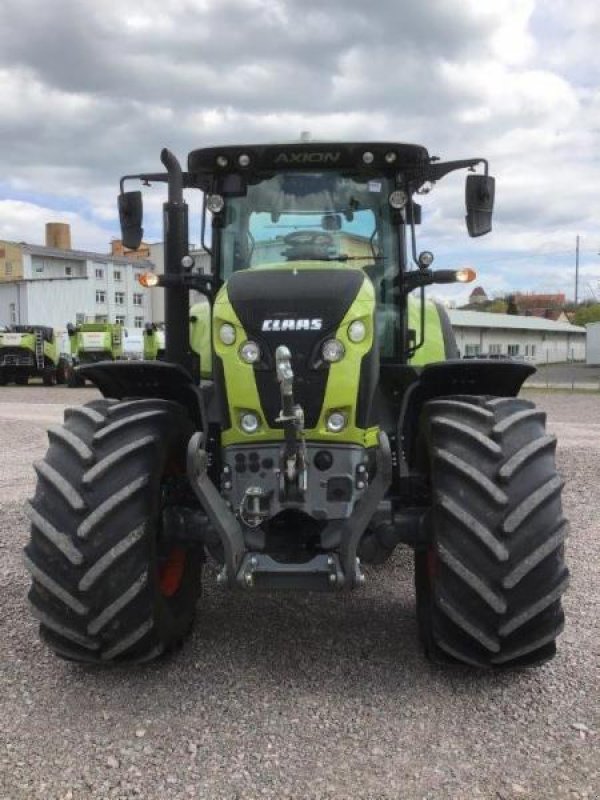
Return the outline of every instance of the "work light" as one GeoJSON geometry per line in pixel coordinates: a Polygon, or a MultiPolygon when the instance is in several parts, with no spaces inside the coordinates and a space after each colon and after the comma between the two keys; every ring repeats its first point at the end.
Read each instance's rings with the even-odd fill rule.
{"type": "Polygon", "coordinates": [[[345,352],[343,344],[338,339],[330,339],[325,342],[322,347],[322,356],[325,361],[331,363],[339,362],[344,356],[345,352]]]}
{"type": "Polygon", "coordinates": [[[249,364],[254,364],[260,359],[260,347],[256,342],[250,341],[246,341],[240,346],[239,354],[243,361],[249,364]]]}
{"type": "Polygon", "coordinates": [[[228,323],[223,323],[219,330],[219,337],[222,343],[226,345],[231,345],[235,342],[236,336],[236,332],[234,326],[228,323]]]}

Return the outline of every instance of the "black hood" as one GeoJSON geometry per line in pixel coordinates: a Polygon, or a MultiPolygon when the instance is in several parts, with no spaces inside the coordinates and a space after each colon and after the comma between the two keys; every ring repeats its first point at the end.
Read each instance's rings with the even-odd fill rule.
{"type": "Polygon", "coordinates": [[[323,401],[328,375],[328,365],[321,363],[315,367],[315,358],[323,341],[334,334],[354,301],[365,279],[365,273],[355,269],[275,269],[250,270],[234,273],[228,282],[227,289],[229,300],[248,337],[260,344],[263,357],[261,363],[255,366],[255,374],[261,403],[269,425],[273,427],[281,405],[279,389],[275,372],[275,350],[280,345],[288,346],[292,354],[292,365],[295,375],[295,399],[304,409],[307,427],[313,427],[317,424],[323,401]]]}

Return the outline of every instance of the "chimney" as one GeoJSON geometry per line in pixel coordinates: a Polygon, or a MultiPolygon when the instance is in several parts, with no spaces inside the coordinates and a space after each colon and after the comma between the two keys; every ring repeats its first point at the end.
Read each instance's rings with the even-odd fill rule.
{"type": "Polygon", "coordinates": [[[46,224],[46,246],[63,250],[71,250],[71,238],[70,225],[65,223],[50,222],[46,224]]]}

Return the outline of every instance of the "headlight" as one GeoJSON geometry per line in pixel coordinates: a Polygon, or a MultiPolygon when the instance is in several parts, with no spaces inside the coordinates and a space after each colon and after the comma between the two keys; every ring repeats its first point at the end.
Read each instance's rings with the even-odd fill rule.
{"type": "Polygon", "coordinates": [[[249,155],[244,153],[239,156],[238,161],[238,162],[241,167],[245,167],[249,166],[250,162],[250,157],[249,155]]]}
{"type": "Polygon", "coordinates": [[[386,163],[391,164],[393,164],[397,159],[397,155],[394,151],[390,151],[385,154],[385,159],[386,163]]]}
{"type": "Polygon", "coordinates": [[[228,159],[225,155],[220,155],[216,157],[216,162],[219,167],[223,168],[227,167],[228,163],[228,159]]]}
{"type": "Polygon", "coordinates": [[[346,424],[346,417],[344,413],[336,411],[330,414],[326,422],[326,426],[328,431],[334,433],[339,433],[345,428],[346,424]]]}
{"type": "Polygon", "coordinates": [[[223,210],[225,203],[224,199],[221,195],[217,194],[212,194],[207,196],[206,204],[209,211],[214,214],[218,214],[223,210]]]}
{"type": "Polygon", "coordinates": [[[403,209],[408,202],[408,196],[407,192],[402,189],[397,189],[389,194],[389,203],[391,207],[397,210],[403,209]]]}
{"type": "Polygon", "coordinates": [[[252,413],[247,413],[241,414],[240,421],[240,426],[244,432],[250,434],[254,433],[258,430],[260,422],[258,416],[252,413]]]}
{"type": "Polygon", "coordinates": [[[241,346],[239,352],[241,359],[248,364],[255,364],[260,358],[260,348],[258,344],[252,341],[246,341],[241,346]]]}
{"type": "Polygon", "coordinates": [[[325,342],[322,347],[322,356],[325,361],[331,363],[339,362],[344,356],[345,352],[343,344],[338,339],[330,339],[325,342]]]}
{"type": "Polygon", "coordinates": [[[373,153],[369,151],[365,151],[362,156],[363,163],[364,163],[368,165],[372,164],[374,160],[374,155],[373,153]]]}
{"type": "Polygon", "coordinates": [[[355,320],[349,325],[348,330],[348,337],[353,343],[357,343],[361,342],[365,339],[366,335],[366,327],[364,323],[359,320],[355,320]]]}
{"type": "Polygon", "coordinates": [[[226,345],[231,345],[235,342],[236,336],[236,332],[234,326],[228,323],[221,324],[219,331],[219,337],[222,343],[226,345]]]}

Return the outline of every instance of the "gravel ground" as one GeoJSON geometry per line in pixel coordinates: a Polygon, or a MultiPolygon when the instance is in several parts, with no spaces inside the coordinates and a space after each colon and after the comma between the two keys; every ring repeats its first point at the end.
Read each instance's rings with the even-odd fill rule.
{"type": "Polygon", "coordinates": [[[45,452],[45,426],[61,416],[62,403],[74,404],[92,398],[94,391],[32,388],[0,389],[0,558],[0,792],[1,800],[117,798],[401,798],[468,800],[472,798],[600,798],[600,618],[598,476],[600,472],[600,401],[593,396],[528,394],[549,412],[549,427],[559,435],[558,463],[567,482],[564,499],[572,527],[568,550],[573,582],[566,598],[567,626],[555,660],[539,669],[501,674],[479,674],[464,668],[443,670],[428,665],[417,644],[411,554],[404,550],[384,567],[368,569],[366,588],[350,596],[256,595],[226,594],[209,574],[192,637],[178,653],[159,663],[129,670],[81,667],[56,660],[39,641],[26,605],[27,578],[19,556],[28,534],[22,504],[33,488],[31,462],[45,452]]]}

